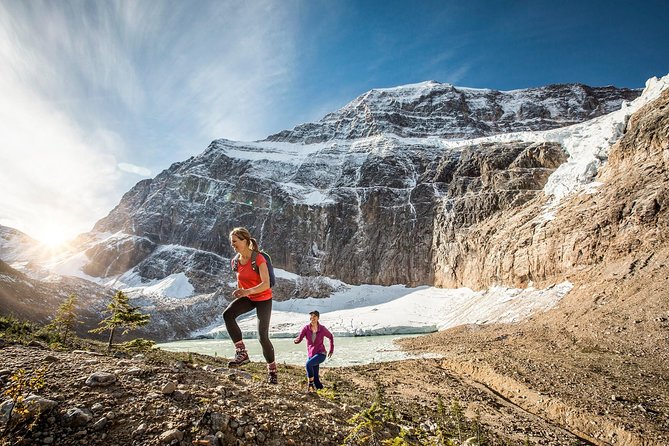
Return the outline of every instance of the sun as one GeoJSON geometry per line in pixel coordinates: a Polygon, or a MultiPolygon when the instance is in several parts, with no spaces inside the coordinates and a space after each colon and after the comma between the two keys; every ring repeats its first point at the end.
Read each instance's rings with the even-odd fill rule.
{"type": "Polygon", "coordinates": [[[67,243],[70,238],[69,234],[62,228],[57,227],[53,226],[48,226],[50,227],[46,227],[35,236],[41,242],[48,248],[56,248],[63,247],[67,243]]]}

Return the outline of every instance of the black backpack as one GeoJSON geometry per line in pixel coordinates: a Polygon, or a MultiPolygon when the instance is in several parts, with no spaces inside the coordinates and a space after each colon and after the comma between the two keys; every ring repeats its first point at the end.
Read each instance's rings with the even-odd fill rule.
{"type": "MultiPolygon", "coordinates": [[[[262,254],[266,261],[270,280],[270,288],[274,287],[276,280],[273,267],[270,256],[264,251],[252,251],[251,262],[252,269],[259,274],[259,269],[256,262],[258,252],[262,254]]],[[[235,274],[238,270],[239,260],[239,254],[236,254],[233,258],[231,264],[232,269],[235,274]]]]}

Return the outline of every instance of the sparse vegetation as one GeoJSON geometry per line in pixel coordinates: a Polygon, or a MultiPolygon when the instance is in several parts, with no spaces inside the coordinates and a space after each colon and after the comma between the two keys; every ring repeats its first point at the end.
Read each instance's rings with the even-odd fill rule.
{"type": "Polygon", "coordinates": [[[363,410],[351,417],[348,421],[353,427],[345,439],[344,444],[349,445],[381,445],[383,440],[391,437],[385,432],[390,427],[387,422],[391,421],[386,418],[387,411],[376,402],[375,402],[368,408],[363,410]]]}
{"type": "Polygon", "coordinates": [[[318,396],[332,401],[336,401],[338,398],[338,396],[335,390],[331,388],[325,388],[321,389],[318,389],[317,392],[318,396]]]}
{"type": "Polygon", "coordinates": [[[463,441],[463,428],[462,424],[464,417],[464,412],[462,407],[457,399],[452,401],[450,408],[451,417],[455,426],[457,434],[458,439],[459,443],[463,441]]]}
{"type": "Polygon", "coordinates": [[[10,316],[0,316],[0,337],[12,341],[23,342],[34,337],[33,334],[37,329],[35,325],[29,322],[19,320],[10,316]]]}
{"type": "Polygon", "coordinates": [[[22,368],[18,370],[9,377],[9,382],[7,388],[3,391],[3,395],[9,398],[10,403],[8,412],[6,416],[6,424],[2,433],[3,437],[17,434],[22,428],[30,432],[41,416],[41,412],[38,403],[27,401],[27,397],[45,386],[45,376],[48,370],[47,366],[35,370],[27,371],[22,368]]]}

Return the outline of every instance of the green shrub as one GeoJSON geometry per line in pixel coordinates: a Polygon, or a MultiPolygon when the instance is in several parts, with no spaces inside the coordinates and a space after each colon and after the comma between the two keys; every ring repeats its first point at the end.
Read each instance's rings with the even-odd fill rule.
{"type": "Polygon", "coordinates": [[[131,352],[145,352],[151,350],[155,345],[154,341],[141,338],[137,338],[127,342],[120,344],[120,349],[131,352]]]}
{"type": "Polygon", "coordinates": [[[31,337],[36,330],[34,324],[25,321],[21,321],[11,316],[0,316],[0,330],[6,338],[19,340],[31,337]]]}

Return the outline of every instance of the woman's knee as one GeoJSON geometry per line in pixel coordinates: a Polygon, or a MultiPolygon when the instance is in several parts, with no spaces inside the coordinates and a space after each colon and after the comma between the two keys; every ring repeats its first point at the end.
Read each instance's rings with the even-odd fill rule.
{"type": "Polygon", "coordinates": [[[259,341],[263,348],[272,348],[273,350],[273,346],[270,339],[268,334],[266,333],[259,333],[259,341]]]}
{"type": "Polygon", "coordinates": [[[225,322],[227,323],[234,322],[236,319],[237,315],[231,308],[227,308],[223,313],[223,317],[225,322]]]}

